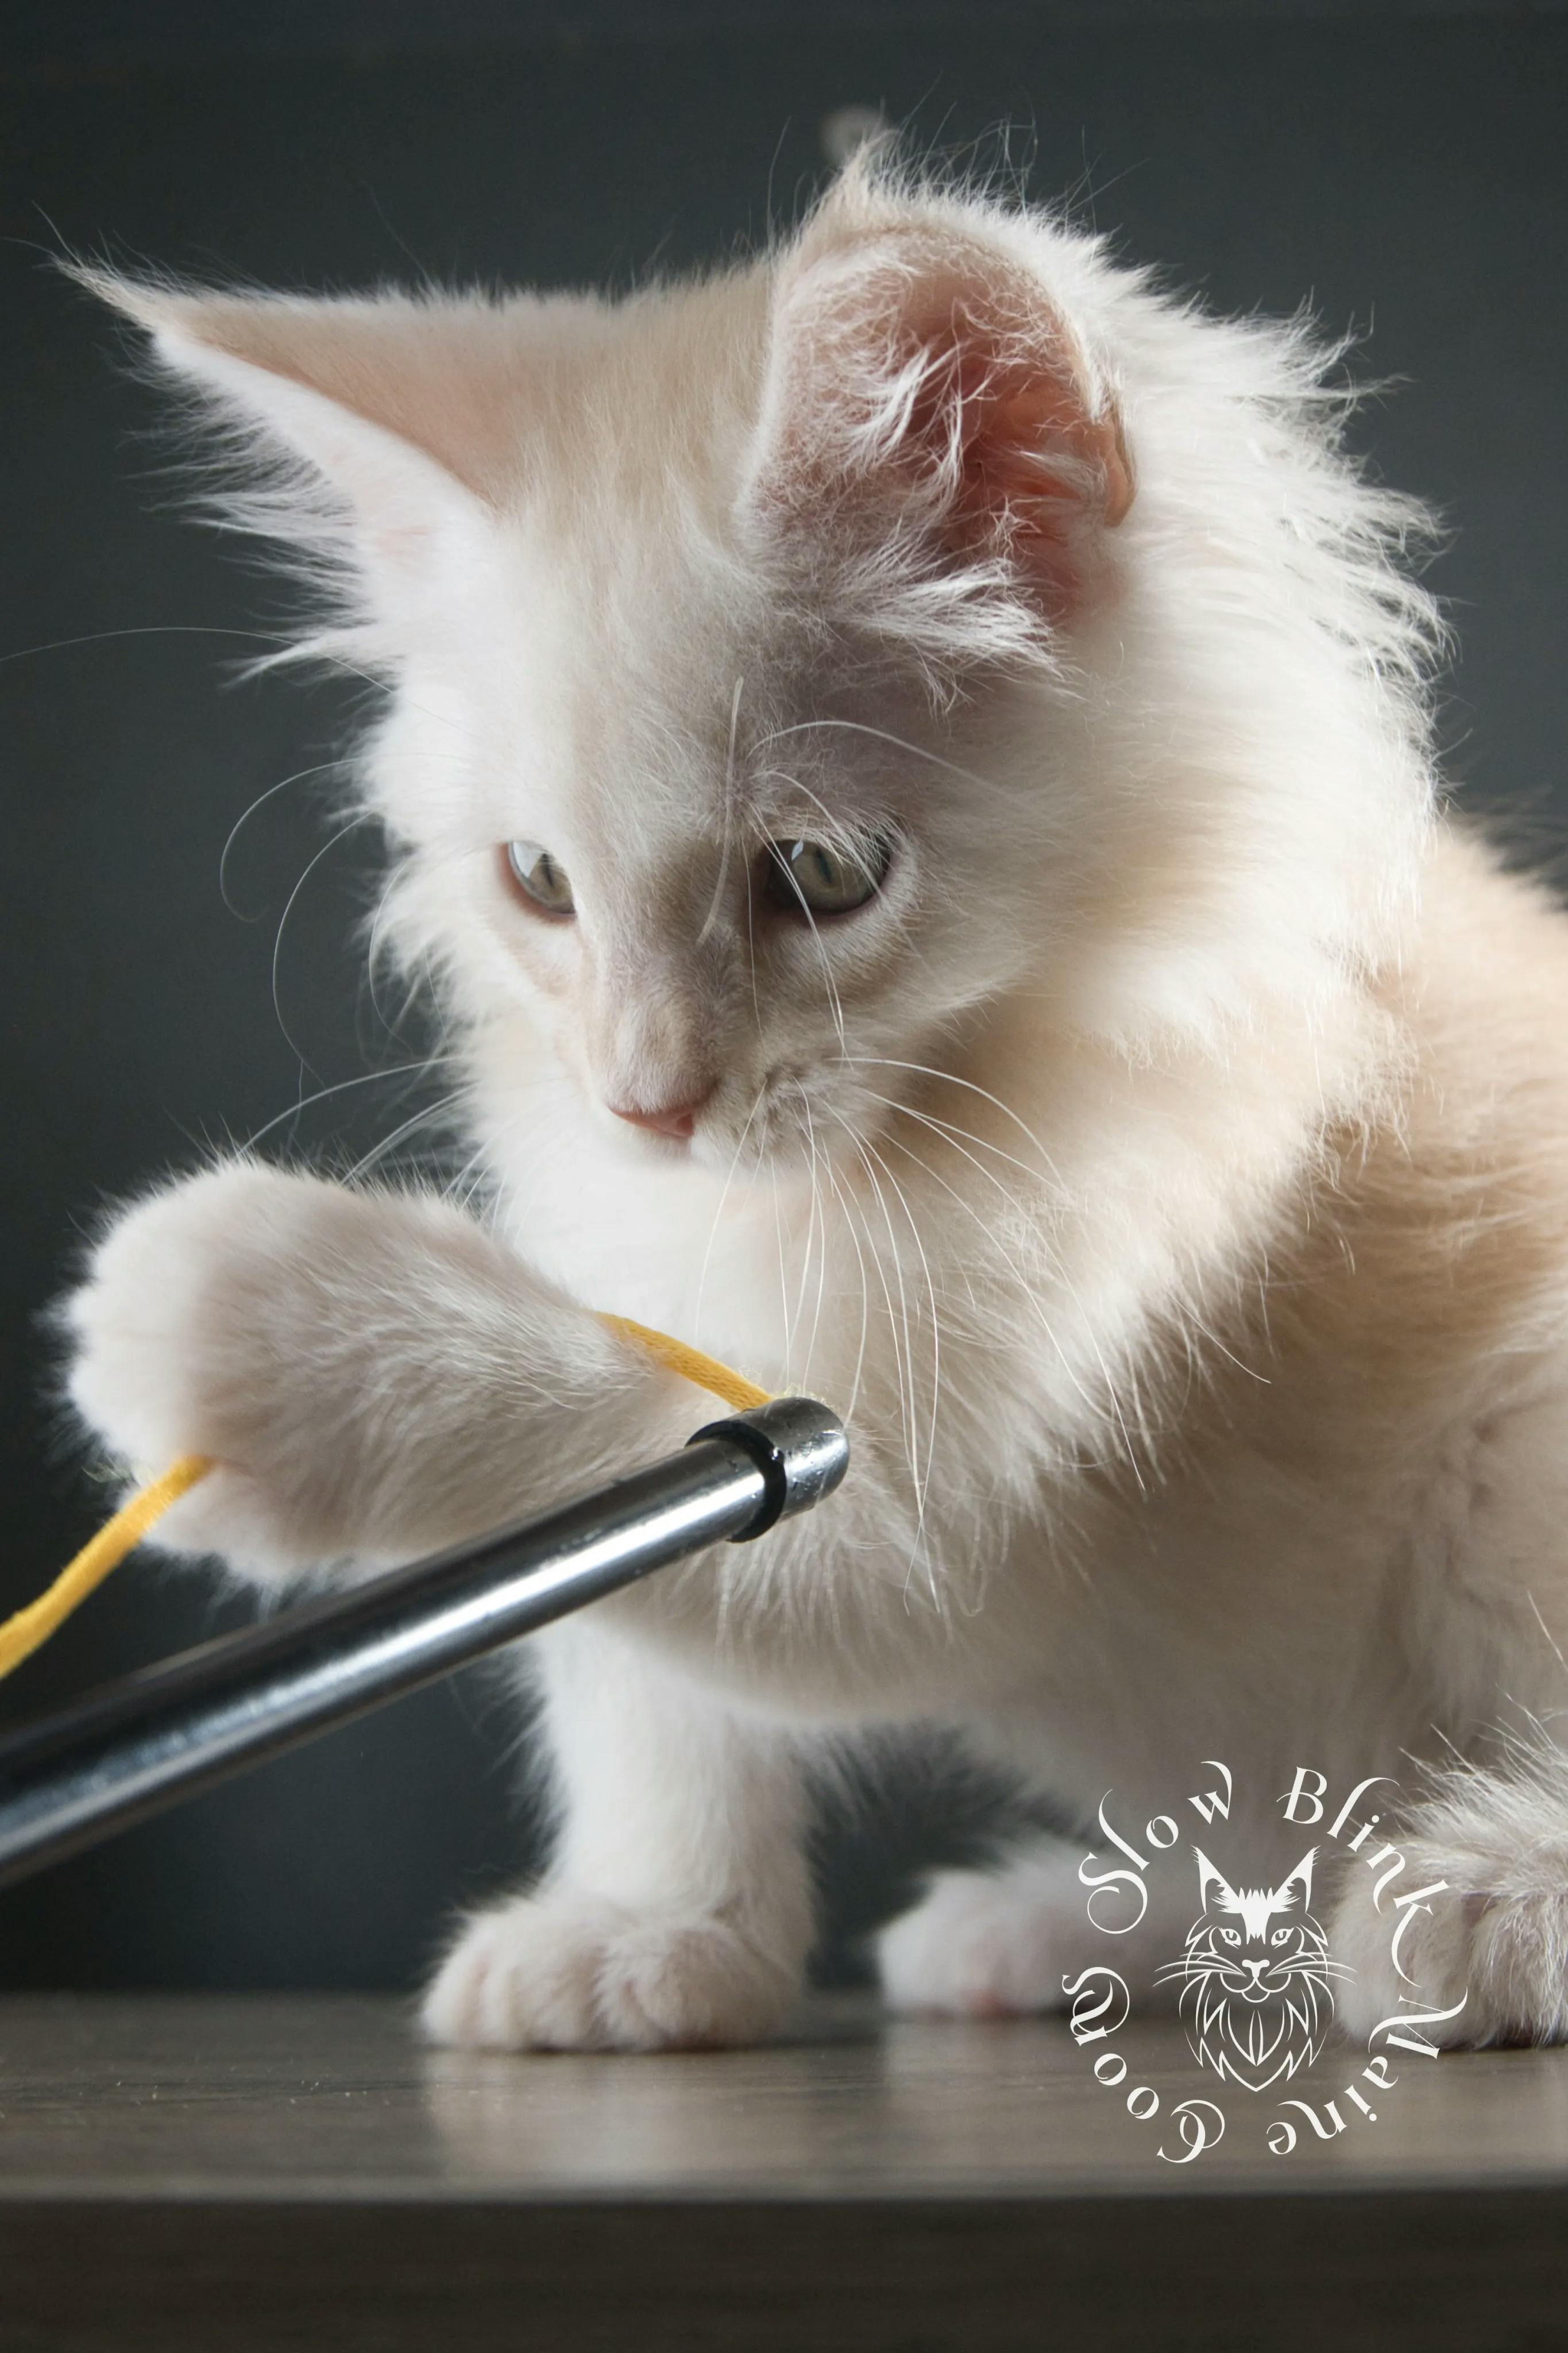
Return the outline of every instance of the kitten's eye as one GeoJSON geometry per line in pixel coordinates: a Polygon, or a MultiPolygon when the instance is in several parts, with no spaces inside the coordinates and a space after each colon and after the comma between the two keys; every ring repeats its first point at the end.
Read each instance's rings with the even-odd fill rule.
{"type": "Polygon", "coordinates": [[[880,888],[891,863],[891,840],[882,836],[862,856],[812,839],[780,839],[768,845],[763,884],[772,902],[784,912],[832,916],[848,913],[866,904],[880,888]]]}
{"type": "Polygon", "coordinates": [[[1290,1930],[1282,1927],[1274,1932],[1271,1942],[1276,1946],[1281,1946],[1289,1940],[1290,1930]]]}
{"type": "Polygon", "coordinates": [[[575,913],[574,899],[568,876],[549,852],[535,843],[513,839],[504,846],[503,857],[506,873],[513,888],[534,908],[554,918],[569,917],[575,913]]]}
{"type": "Polygon", "coordinates": [[[1225,1928],[1220,1931],[1221,1939],[1229,1945],[1235,1946],[1238,1944],[1240,1939],[1239,1932],[1232,1928],[1225,1928]]]}

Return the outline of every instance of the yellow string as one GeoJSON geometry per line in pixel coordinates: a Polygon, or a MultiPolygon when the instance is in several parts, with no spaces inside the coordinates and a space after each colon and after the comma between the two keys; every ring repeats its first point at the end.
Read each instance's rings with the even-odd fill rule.
{"type": "Polygon", "coordinates": [[[724,1364],[687,1344],[624,1316],[602,1313],[598,1319],[609,1329],[640,1347],[668,1370],[719,1397],[736,1412],[750,1410],[769,1403],[770,1393],[724,1364]]]}
{"type": "Polygon", "coordinates": [[[141,1490],[95,1535],[40,1598],[0,1625],[0,1678],[8,1674],[56,1631],[139,1542],[173,1504],[203,1478],[211,1466],[208,1458],[194,1455],[181,1458],[161,1478],[141,1490]]]}
{"type": "MultiPolygon", "coordinates": [[[[41,1597],[0,1624],[0,1679],[4,1679],[46,1641],[143,1538],[166,1511],[213,1468],[210,1458],[191,1454],[178,1460],[163,1476],[136,1493],[85,1546],[41,1597]]],[[[669,1370],[721,1398],[734,1411],[746,1411],[769,1402],[770,1393],[723,1364],[679,1340],[624,1317],[605,1313],[598,1320],[669,1370]]]]}

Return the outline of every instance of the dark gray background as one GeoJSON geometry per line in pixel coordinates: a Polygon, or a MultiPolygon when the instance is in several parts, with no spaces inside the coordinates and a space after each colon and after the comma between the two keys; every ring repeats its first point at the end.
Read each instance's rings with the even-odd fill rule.
{"type": "MultiPolygon", "coordinates": [[[[951,152],[1005,125],[1036,196],[1060,197],[1226,309],[1314,307],[1330,327],[1364,330],[1366,371],[1405,380],[1359,427],[1386,477],[1440,503],[1455,533],[1435,573],[1464,639],[1446,712],[1448,775],[1476,799],[1531,811],[1543,841],[1556,838],[1564,712],[1558,656],[1568,517],[1563,384],[1568,383],[1568,22],[1557,9],[1109,5],[1031,9],[591,5],[300,5],[257,11],[101,4],[0,10],[0,759],[4,759],[0,1208],[0,1614],[38,1591],[98,1516],[96,1493],[51,1426],[42,1309],[100,1202],[196,1157],[204,1138],[247,1135],[296,1100],[301,1068],[272,1004],[279,917],[331,828],[307,780],[266,799],[238,835],[221,898],[218,860],[235,821],[274,783],[331,756],[354,711],[341,687],[228,680],[242,638],[203,633],[276,626],[279,594],[180,520],[150,428],[157,404],[119,371],[113,331],[47,264],[63,246],[314,289],[414,272],[530,281],[611,280],[725,252],[795,210],[821,170],[820,122],[836,107],[872,102],[951,152]]],[[[509,1719],[475,1676],[385,1715],[0,1899],[0,1984],[410,1984],[452,1905],[512,1871],[531,1841],[509,1719]]],[[[310,1069],[305,1091],[409,1059],[366,1001],[353,927],[373,885],[353,836],[309,872],[278,952],[278,1008],[310,1069]]],[[[0,1724],[246,1615],[201,1577],[142,1567],[122,1575],[0,1695],[0,1724]]],[[[976,1812],[926,1775],[825,1842],[837,1965],[917,1857],[962,1844],[976,1812]]],[[[273,1133],[313,1149],[369,1144],[409,1114],[404,1082],[389,1075],[273,1133]]]]}

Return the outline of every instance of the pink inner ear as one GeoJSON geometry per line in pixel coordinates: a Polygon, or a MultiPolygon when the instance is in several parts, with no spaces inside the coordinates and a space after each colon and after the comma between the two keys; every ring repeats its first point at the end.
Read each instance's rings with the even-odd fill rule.
{"type": "Polygon", "coordinates": [[[907,357],[927,359],[926,377],[911,408],[905,446],[933,468],[956,462],[958,479],[945,533],[955,555],[973,558],[1001,543],[1032,582],[1049,619],[1061,622],[1086,600],[1093,562],[1095,532],[1119,525],[1132,504],[1131,475],[1115,410],[1091,415],[1086,388],[1062,338],[1050,349],[1037,320],[1030,333],[976,318],[961,300],[953,300],[944,320],[930,320],[906,338],[907,357]]]}
{"type": "MultiPolygon", "coordinates": [[[[1105,540],[1131,507],[1135,486],[1113,403],[1100,396],[1072,331],[1027,263],[937,219],[810,243],[781,286],[748,504],[774,524],[810,533],[891,541],[901,554],[916,533],[955,567],[991,566],[999,600],[1029,601],[1054,626],[1094,606],[1112,578],[1105,540]]],[[[979,612],[984,593],[972,585],[969,611],[979,612]]]]}

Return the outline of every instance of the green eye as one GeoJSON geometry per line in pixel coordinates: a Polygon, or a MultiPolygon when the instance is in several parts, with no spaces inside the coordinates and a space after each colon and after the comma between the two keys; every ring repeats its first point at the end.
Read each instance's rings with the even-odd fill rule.
{"type": "Polygon", "coordinates": [[[849,913],[868,902],[883,883],[891,863],[891,843],[882,837],[861,856],[816,839],[780,839],[768,845],[764,876],[766,894],[783,912],[833,916],[849,913]]]}
{"type": "Polygon", "coordinates": [[[569,878],[550,853],[535,843],[514,839],[504,846],[504,862],[508,878],[518,893],[532,907],[552,917],[564,918],[575,913],[574,900],[569,878]]]}

